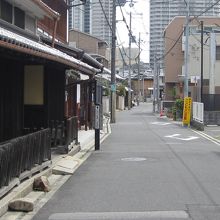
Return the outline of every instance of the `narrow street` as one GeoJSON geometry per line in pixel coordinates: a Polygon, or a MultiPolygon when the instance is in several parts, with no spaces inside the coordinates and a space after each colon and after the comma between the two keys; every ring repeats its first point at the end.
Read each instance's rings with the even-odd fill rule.
{"type": "Polygon", "coordinates": [[[219,172],[220,162],[220,146],[215,144],[189,129],[185,128],[166,119],[158,118],[152,114],[152,104],[141,103],[141,105],[132,109],[117,113],[117,123],[112,125],[112,134],[102,143],[100,152],[93,152],[89,158],[84,163],[36,215],[33,220],[61,219],[65,220],[86,219],[155,219],[182,219],[205,220],[220,220],[220,176],[219,172]]]}

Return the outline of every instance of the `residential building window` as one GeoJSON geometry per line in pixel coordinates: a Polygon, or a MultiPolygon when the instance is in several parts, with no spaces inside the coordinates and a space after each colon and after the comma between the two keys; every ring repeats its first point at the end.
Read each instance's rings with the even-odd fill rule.
{"type": "Polygon", "coordinates": [[[24,11],[23,11],[20,9],[16,7],[14,9],[14,25],[15,25],[23,29],[25,28],[25,15],[24,11]]]}
{"type": "Polygon", "coordinates": [[[25,29],[25,12],[20,9],[16,7],[13,7],[11,4],[4,0],[0,0],[0,18],[3,20],[7,21],[7,22],[15,25],[23,29],[25,29]]]}
{"type": "Polygon", "coordinates": [[[1,18],[6,21],[10,23],[12,23],[12,18],[13,12],[12,5],[7,2],[3,0],[1,0],[1,18]]]}
{"type": "Polygon", "coordinates": [[[220,46],[216,46],[216,60],[220,60],[220,46]]]}

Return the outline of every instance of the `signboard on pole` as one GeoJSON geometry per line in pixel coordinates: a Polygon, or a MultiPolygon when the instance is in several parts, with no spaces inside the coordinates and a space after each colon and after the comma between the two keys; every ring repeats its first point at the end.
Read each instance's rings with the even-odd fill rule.
{"type": "Polygon", "coordinates": [[[191,114],[192,98],[190,97],[185,97],[184,100],[184,105],[183,114],[183,118],[182,123],[183,121],[183,125],[187,125],[189,126],[190,124],[191,114]]]}
{"type": "Polygon", "coordinates": [[[116,84],[112,84],[111,86],[111,90],[112,92],[116,92],[116,84]]]}
{"type": "Polygon", "coordinates": [[[100,129],[100,106],[96,105],[95,108],[95,127],[94,125],[95,129],[100,129]]]}
{"type": "Polygon", "coordinates": [[[200,76],[191,76],[190,78],[190,82],[196,84],[197,84],[200,79],[200,76]]]}

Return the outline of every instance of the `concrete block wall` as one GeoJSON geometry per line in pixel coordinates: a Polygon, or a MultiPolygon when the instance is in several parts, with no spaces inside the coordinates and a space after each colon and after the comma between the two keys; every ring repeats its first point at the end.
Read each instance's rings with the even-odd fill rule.
{"type": "Polygon", "coordinates": [[[205,111],[204,114],[204,124],[207,125],[220,125],[220,111],[205,111]]]}
{"type": "Polygon", "coordinates": [[[103,96],[102,100],[103,104],[103,114],[109,114],[110,110],[110,98],[107,96],[103,96]]]}
{"type": "Polygon", "coordinates": [[[117,106],[119,110],[124,110],[125,107],[124,102],[124,96],[118,96],[118,106],[117,106]]]}

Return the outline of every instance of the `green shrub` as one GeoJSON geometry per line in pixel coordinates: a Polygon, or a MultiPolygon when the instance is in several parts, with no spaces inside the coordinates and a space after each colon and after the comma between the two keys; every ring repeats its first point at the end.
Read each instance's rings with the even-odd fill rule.
{"type": "Polygon", "coordinates": [[[183,113],[184,101],[183,99],[176,99],[175,103],[176,109],[176,111],[180,113],[181,115],[183,113]]]}
{"type": "Polygon", "coordinates": [[[125,86],[123,85],[119,85],[117,88],[117,94],[120,96],[125,96],[126,94],[125,86]]]}
{"type": "Polygon", "coordinates": [[[172,108],[173,120],[176,120],[177,118],[177,109],[175,104],[172,108]]]}
{"type": "Polygon", "coordinates": [[[109,96],[110,94],[110,89],[108,87],[104,87],[106,88],[103,88],[103,95],[105,96],[109,96]]]}

